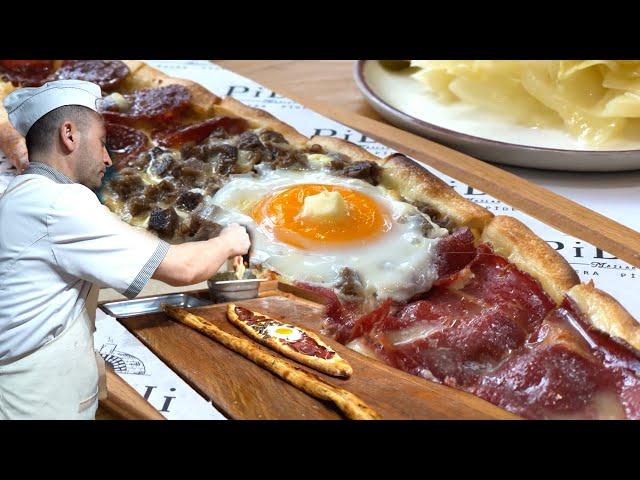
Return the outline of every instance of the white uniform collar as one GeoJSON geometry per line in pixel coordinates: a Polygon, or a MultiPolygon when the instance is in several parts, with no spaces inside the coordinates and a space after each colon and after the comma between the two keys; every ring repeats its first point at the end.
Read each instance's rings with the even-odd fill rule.
{"type": "Polygon", "coordinates": [[[22,174],[35,174],[42,175],[58,183],[65,184],[71,184],[75,183],[68,177],[59,171],[47,164],[40,162],[30,162],[29,167],[22,174]]]}

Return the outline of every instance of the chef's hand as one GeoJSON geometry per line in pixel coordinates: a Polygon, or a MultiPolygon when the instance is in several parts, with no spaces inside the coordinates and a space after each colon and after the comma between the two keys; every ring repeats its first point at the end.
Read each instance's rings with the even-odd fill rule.
{"type": "Polygon", "coordinates": [[[221,232],[218,238],[221,240],[222,244],[229,248],[229,257],[233,257],[246,254],[249,250],[250,246],[250,239],[245,227],[236,223],[232,223],[225,227],[221,232]]]}
{"type": "Polygon", "coordinates": [[[17,169],[17,173],[21,173],[29,166],[28,155],[25,139],[7,122],[0,125],[0,145],[5,146],[5,153],[11,163],[17,169]]]}
{"type": "Polygon", "coordinates": [[[160,280],[173,286],[183,286],[196,284],[211,278],[229,258],[246,254],[250,247],[250,239],[245,228],[235,223],[223,229],[219,235],[208,240],[191,242],[175,245],[171,245],[163,260],[153,274],[152,278],[160,280]]]}

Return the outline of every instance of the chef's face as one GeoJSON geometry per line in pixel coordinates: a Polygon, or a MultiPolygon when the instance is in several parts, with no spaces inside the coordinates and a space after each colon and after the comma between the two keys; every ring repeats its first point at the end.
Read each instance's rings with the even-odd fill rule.
{"type": "Polygon", "coordinates": [[[112,163],[106,148],[106,130],[102,118],[97,114],[91,116],[91,119],[84,129],[83,137],[78,154],[78,162],[79,170],[77,173],[78,182],[92,189],[98,189],[101,185],[106,170],[112,163]]]}

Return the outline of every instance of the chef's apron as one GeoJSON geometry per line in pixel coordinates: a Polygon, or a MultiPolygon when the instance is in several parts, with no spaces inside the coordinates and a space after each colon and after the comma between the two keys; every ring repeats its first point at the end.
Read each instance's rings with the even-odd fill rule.
{"type": "Polygon", "coordinates": [[[104,361],[94,350],[93,334],[95,330],[95,315],[99,290],[94,284],[89,292],[82,313],[70,323],[61,334],[48,343],[27,355],[7,363],[0,363],[0,419],[94,419],[98,404],[98,400],[106,397],[106,390],[104,361]]]}

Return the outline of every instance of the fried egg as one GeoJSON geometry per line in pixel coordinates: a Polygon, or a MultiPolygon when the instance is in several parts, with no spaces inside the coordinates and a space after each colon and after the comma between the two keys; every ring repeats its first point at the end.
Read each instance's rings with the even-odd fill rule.
{"type": "Polygon", "coordinates": [[[437,226],[414,206],[396,199],[386,190],[361,180],[337,176],[325,171],[263,170],[258,173],[235,175],[211,198],[204,200],[222,207],[215,220],[222,225],[234,222],[246,225],[252,234],[251,263],[276,272],[289,282],[299,281],[327,288],[336,288],[342,280],[340,273],[345,266],[356,272],[364,288],[365,296],[374,296],[379,299],[390,298],[401,301],[430,288],[436,277],[433,249],[438,237],[448,234],[446,230],[437,226]],[[422,233],[425,220],[430,223],[430,231],[427,237],[422,233]]]}
{"type": "Polygon", "coordinates": [[[281,325],[270,325],[264,330],[268,335],[272,337],[290,342],[295,342],[301,339],[303,335],[300,330],[281,325]]]}

